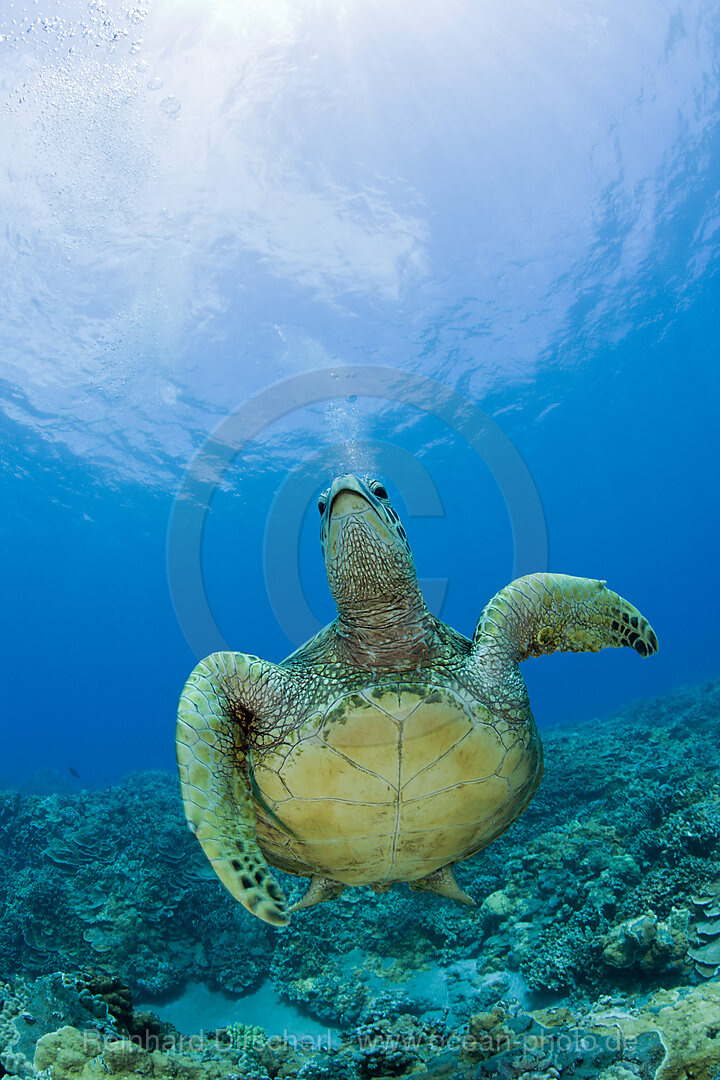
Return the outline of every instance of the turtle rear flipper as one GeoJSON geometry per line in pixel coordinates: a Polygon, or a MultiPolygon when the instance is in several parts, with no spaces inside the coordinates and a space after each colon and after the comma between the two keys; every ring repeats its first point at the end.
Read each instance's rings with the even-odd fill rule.
{"type": "Polygon", "coordinates": [[[345,885],[339,882],[328,879],[320,875],[313,875],[308,888],[302,898],[288,910],[292,912],[333,900],[340,896],[345,889],[345,885]]]}
{"type": "Polygon", "coordinates": [[[232,895],[251,913],[274,926],[285,926],[289,920],[287,901],[266,863],[256,840],[256,819],[248,758],[249,726],[258,706],[272,704],[272,676],[281,679],[282,675],[275,666],[243,654],[227,652],[212,654],[196,666],[185,686],[180,700],[176,733],[176,748],[185,812],[189,826],[200,842],[217,875],[232,895]]]}
{"type": "Polygon", "coordinates": [[[444,866],[421,879],[409,882],[410,889],[414,891],[432,893],[471,906],[476,906],[475,901],[461,889],[455,878],[452,868],[448,866],[444,866]]]}

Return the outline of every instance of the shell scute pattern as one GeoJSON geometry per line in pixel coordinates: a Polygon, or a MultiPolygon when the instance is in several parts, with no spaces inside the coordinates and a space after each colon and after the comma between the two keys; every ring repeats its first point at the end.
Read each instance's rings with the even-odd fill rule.
{"type": "Polygon", "coordinates": [[[508,747],[502,761],[496,770],[495,775],[510,779],[519,766],[521,765],[527,751],[527,743],[520,738],[516,738],[515,742],[508,747]]]}
{"type": "Polygon", "coordinates": [[[262,792],[268,804],[272,809],[276,809],[283,802],[293,797],[291,791],[287,785],[281,772],[282,764],[282,759],[275,762],[264,758],[263,784],[262,792]]]}
{"type": "Polygon", "coordinates": [[[332,699],[320,728],[298,740],[284,757],[265,754],[255,769],[255,780],[268,805],[299,838],[289,842],[269,821],[258,821],[260,841],[271,857],[296,859],[296,867],[318,866],[335,879],[352,884],[366,880],[372,866],[379,882],[422,876],[441,865],[451,842],[465,847],[477,841],[478,829],[503,812],[527,777],[515,775],[528,748],[509,725],[492,724],[486,706],[471,707],[453,688],[433,684],[423,693],[417,682],[404,687],[394,681],[390,687],[375,686],[332,699]],[[497,730],[501,726],[507,747],[497,730]],[[511,758],[507,746],[516,750],[511,758]]]}

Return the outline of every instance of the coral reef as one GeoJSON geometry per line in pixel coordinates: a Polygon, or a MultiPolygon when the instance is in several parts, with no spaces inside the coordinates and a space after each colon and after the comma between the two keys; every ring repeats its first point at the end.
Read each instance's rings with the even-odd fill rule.
{"type": "Polygon", "coordinates": [[[699,987],[657,991],[642,1006],[613,1008],[608,1010],[596,1009],[590,1017],[590,1030],[601,1033],[613,1030],[621,1033],[623,1042],[636,1043],[650,1033],[658,1033],[664,1053],[652,1080],[714,1080],[720,1072],[720,982],[711,982],[699,987]]]}
{"type": "Polygon", "coordinates": [[[81,1032],[69,1025],[45,1035],[38,1041],[33,1064],[38,1073],[45,1071],[54,1080],[104,1080],[111,1075],[121,1080],[140,1076],[155,1077],[170,1080],[230,1080],[233,1076],[243,1080],[267,1080],[269,1074],[264,1070],[248,1068],[241,1055],[229,1053],[216,1056],[208,1056],[200,1060],[191,1053],[174,1052],[170,1053],[148,1050],[127,1039],[105,1040],[93,1032],[81,1032]]]}
{"type": "Polygon", "coordinates": [[[688,951],[689,957],[693,960],[696,973],[705,978],[712,978],[720,974],[720,879],[706,887],[701,895],[693,896],[692,901],[695,908],[695,918],[691,920],[691,947],[688,951]]]}
{"type": "Polygon", "coordinates": [[[164,993],[180,987],[187,978],[210,979],[239,992],[251,987],[265,971],[272,932],[247,926],[237,905],[217,885],[210,869],[183,821],[174,778],[161,772],[131,775],[121,786],[103,791],[85,791],[80,795],[21,796],[10,791],[0,792],[0,893],[4,898],[4,910],[0,920],[0,970],[34,974],[92,966],[151,993],[164,993]],[[240,935],[245,943],[241,956],[233,945],[240,935]],[[198,936],[197,926],[204,925],[207,932],[198,936]]]}
{"type": "MultiPolygon", "coordinates": [[[[242,1077],[246,1080],[381,1080],[393,1076],[535,1078],[593,1077],[602,1080],[718,1080],[720,1064],[720,682],[637,703],[599,724],[545,731],[546,775],[535,800],[508,834],[456,870],[461,886],[477,899],[477,908],[462,907],[399,887],[380,897],[367,890],[347,890],[336,902],[298,913],[281,934],[249,917],[219,885],[184,823],[174,776],[139,772],[109,790],[0,792],[0,1075],[91,1078],[98,1076],[242,1077]],[[240,1023],[203,1034],[200,1047],[185,1046],[182,1035],[150,1014],[134,1011],[132,997],[179,993],[186,984],[203,983],[243,995],[268,979],[283,999],[341,1034],[338,1047],[302,1046],[240,1023]]],[[[289,895],[299,896],[302,882],[282,876],[289,895]]]]}

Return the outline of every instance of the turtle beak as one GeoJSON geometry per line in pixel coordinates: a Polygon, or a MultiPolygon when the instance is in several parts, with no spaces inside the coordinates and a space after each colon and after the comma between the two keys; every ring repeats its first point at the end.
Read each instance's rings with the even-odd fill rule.
{"type": "Polygon", "coordinates": [[[328,516],[345,517],[350,514],[365,513],[371,505],[364,492],[364,486],[358,478],[351,474],[346,475],[336,478],[331,487],[326,512],[328,516]]]}
{"type": "Polygon", "coordinates": [[[348,474],[335,479],[328,492],[322,523],[323,549],[329,586],[338,607],[348,617],[362,611],[367,618],[369,604],[381,603],[386,606],[389,598],[398,593],[406,597],[418,589],[413,559],[395,512],[380,501],[359,477],[348,474]]]}
{"type": "Polygon", "coordinates": [[[359,478],[351,474],[336,478],[331,486],[325,516],[329,554],[334,558],[337,554],[337,549],[347,525],[354,521],[361,522],[375,533],[379,541],[386,545],[393,545],[394,538],[387,524],[378,513],[366,487],[359,478]]]}

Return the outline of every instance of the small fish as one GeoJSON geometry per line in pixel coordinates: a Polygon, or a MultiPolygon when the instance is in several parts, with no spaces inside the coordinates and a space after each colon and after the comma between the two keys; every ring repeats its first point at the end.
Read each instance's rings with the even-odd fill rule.
{"type": "Polygon", "coordinates": [[[68,770],[72,776],[78,779],[79,779],[79,774],[73,767],[69,767],[68,770]]]}

